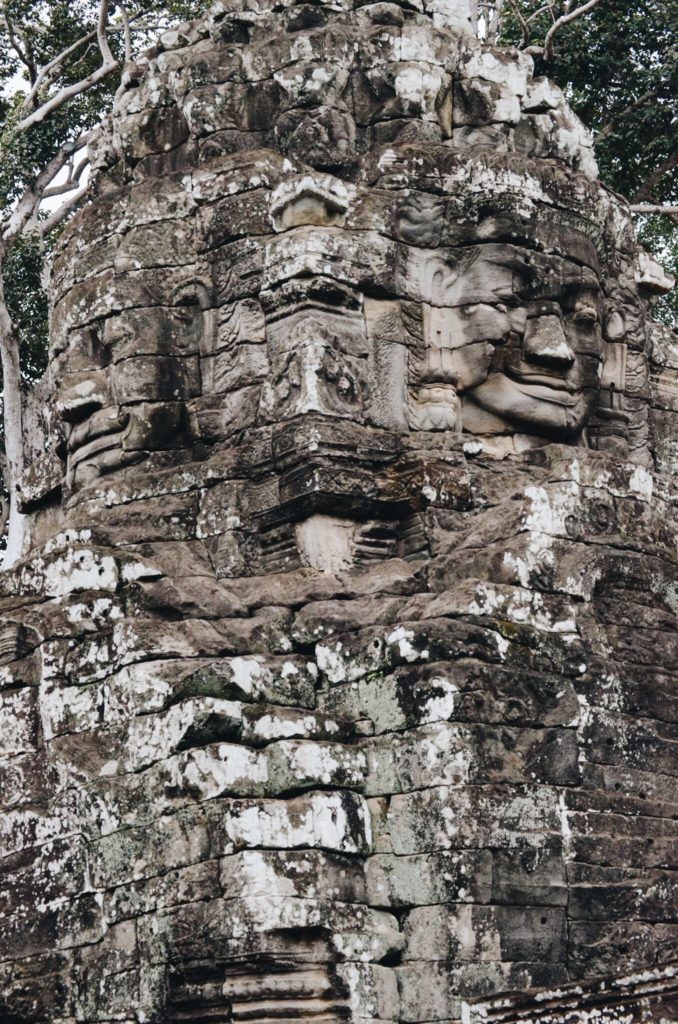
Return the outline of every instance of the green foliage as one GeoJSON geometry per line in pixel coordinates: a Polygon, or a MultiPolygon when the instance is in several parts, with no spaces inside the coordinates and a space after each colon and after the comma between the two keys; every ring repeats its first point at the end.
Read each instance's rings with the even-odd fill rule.
{"type": "MultiPolygon", "coordinates": [[[[37,69],[50,61],[94,26],[97,7],[93,0],[77,0],[67,3],[52,0],[49,4],[32,0],[7,0],[2,6],[10,20],[13,35],[25,55],[26,64],[11,54],[7,29],[0,28],[0,51],[10,54],[4,65],[0,65],[6,92],[8,84],[13,90],[0,109],[0,204],[5,207],[13,201],[57,152],[64,142],[76,138],[83,131],[97,123],[105,106],[109,103],[116,86],[114,75],[73,99],[42,122],[25,131],[17,131],[17,123],[25,112],[20,107],[33,77],[26,63],[37,69]]],[[[64,64],[55,86],[59,88],[73,84],[96,69],[101,61],[97,46],[90,44],[80,48],[64,64]]],[[[120,50],[120,39],[113,39],[113,48],[120,50]]],[[[37,98],[38,104],[48,97],[43,93],[37,98]]]]}
{"type": "MultiPolygon", "coordinates": [[[[665,216],[639,217],[638,232],[641,243],[648,251],[654,254],[666,271],[678,281],[678,229],[674,220],[665,216]]],[[[655,319],[678,329],[678,284],[669,294],[662,297],[657,303],[652,314],[655,319]]]]}
{"type": "MultiPolygon", "coordinates": [[[[634,202],[678,205],[678,0],[603,0],[588,13],[563,26],[555,35],[553,58],[547,62],[537,57],[535,74],[547,74],[563,88],[572,107],[593,133],[602,181],[634,202]]],[[[665,216],[640,219],[639,230],[642,241],[672,273],[678,269],[678,232],[675,221],[665,216]]],[[[521,45],[524,36],[515,14],[507,3],[499,41],[521,45]]],[[[541,14],[531,22],[529,44],[542,44],[552,21],[548,8],[542,8],[541,14]]],[[[660,302],[656,313],[669,322],[678,323],[678,296],[675,292],[660,302]]],[[[526,20],[542,6],[535,0],[515,0],[515,5],[526,20]]],[[[562,5],[557,4],[556,14],[562,13],[562,5]]]]}
{"type": "Polygon", "coordinates": [[[35,234],[20,236],[9,252],[4,268],[5,284],[8,309],[22,342],[21,347],[22,367],[25,378],[30,381],[36,381],[45,371],[48,340],[47,320],[48,308],[47,297],[41,282],[44,262],[43,244],[35,234]]]}

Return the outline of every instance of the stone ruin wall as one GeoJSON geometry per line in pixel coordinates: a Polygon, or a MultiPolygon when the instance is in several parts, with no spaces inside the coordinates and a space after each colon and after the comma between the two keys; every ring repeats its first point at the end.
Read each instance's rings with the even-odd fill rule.
{"type": "Polygon", "coordinates": [[[92,200],[63,235],[53,266],[51,364],[36,411],[45,439],[21,485],[31,538],[23,560],[2,578],[0,641],[0,1021],[4,1024],[272,1022],[642,1022],[675,1020],[676,568],[675,553],[676,337],[648,317],[653,296],[671,283],[637,245],[625,203],[600,187],[589,138],[554,85],[534,77],[529,57],[476,42],[464,5],[218,3],[203,20],[167,34],[143,67],[129,67],[111,119],[94,145],[92,200]],[[519,378],[527,363],[542,377],[519,378]]]}

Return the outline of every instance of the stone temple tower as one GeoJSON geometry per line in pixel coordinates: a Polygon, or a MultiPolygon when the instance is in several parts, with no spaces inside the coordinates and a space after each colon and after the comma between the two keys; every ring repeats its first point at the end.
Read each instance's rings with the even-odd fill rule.
{"type": "Polygon", "coordinates": [[[472,34],[464,0],[398,2],[218,0],[203,19],[165,35],[142,67],[129,67],[112,115],[94,143],[92,197],[63,235],[53,263],[50,363],[39,416],[44,438],[21,485],[30,538],[22,561],[0,579],[0,1020],[4,1024],[273,1024],[277,1022],[623,1024],[675,1021],[676,606],[675,494],[678,354],[674,334],[650,320],[651,299],[671,283],[636,242],[627,205],[600,185],[589,138],[561,95],[519,52],[482,46],[472,34]]]}

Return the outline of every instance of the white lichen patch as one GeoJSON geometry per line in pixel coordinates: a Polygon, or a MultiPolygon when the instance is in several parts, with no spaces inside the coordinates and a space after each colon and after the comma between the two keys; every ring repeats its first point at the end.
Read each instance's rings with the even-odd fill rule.
{"type": "Polygon", "coordinates": [[[383,642],[377,638],[365,652],[355,653],[346,648],[341,641],[337,641],[333,644],[325,643],[317,643],[315,649],[315,657],[317,668],[327,679],[333,685],[346,682],[354,682],[361,679],[370,672],[382,667],[383,658],[383,642]]]}
{"type": "Polygon", "coordinates": [[[367,766],[367,759],[361,751],[342,745],[312,741],[282,741],[269,748],[270,755],[276,758],[279,764],[283,759],[292,783],[311,785],[359,786],[363,783],[367,766]]]}
{"type": "Polygon", "coordinates": [[[253,696],[257,691],[257,685],[262,679],[264,672],[261,663],[254,658],[242,657],[235,657],[230,660],[230,666],[235,685],[240,689],[242,693],[249,696],[253,696]]]}
{"type": "Polygon", "coordinates": [[[399,66],[394,79],[394,85],[398,98],[417,112],[424,119],[433,118],[435,114],[435,103],[439,93],[442,80],[442,72],[440,67],[411,63],[399,66]]]}
{"type": "Polygon", "coordinates": [[[427,660],[429,656],[428,649],[418,650],[412,642],[415,635],[413,631],[407,629],[403,626],[396,626],[386,638],[386,642],[387,646],[395,646],[401,658],[408,662],[415,662],[419,660],[427,660]]]}
{"type": "Polygon", "coordinates": [[[651,502],[653,491],[653,478],[651,474],[642,467],[637,466],[629,478],[629,490],[636,496],[648,502],[651,502]]]}
{"type": "Polygon", "coordinates": [[[124,614],[119,604],[108,598],[97,598],[92,601],[74,603],[66,605],[66,613],[69,620],[74,624],[79,625],[86,629],[95,629],[104,627],[111,622],[122,618],[124,614]]]}
{"type": "Polygon", "coordinates": [[[247,727],[247,735],[259,741],[270,741],[278,739],[309,737],[315,735],[327,733],[337,733],[341,727],[333,719],[311,713],[297,712],[285,709],[285,711],[276,712],[272,710],[248,722],[247,727]]]}
{"type": "Polygon", "coordinates": [[[420,719],[422,724],[450,720],[453,716],[458,688],[454,683],[443,677],[434,677],[429,680],[429,685],[438,691],[423,701],[420,719]]]}
{"type": "Polygon", "coordinates": [[[209,716],[219,719],[239,721],[242,717],[242,705],[238,702],[205,697],[186,700],[172,707],[162,714],[140,716],[129,723],[124,764],[127,771],[136,771],[176,751],[190,729],[198,729],[203,721],[209,716]]]}
{"type": "Polygon", "coordinates": [[[94,550],[85,548],[69,548],[59,557],[47,563],[44,570],[44,589],[47,596],[54,597],[61,597],[77,591],[94,590],[105,590],[114,591],[118,584],[119,575],[114,557],[106,555],[99,555],[94,550]]]}
{"type": "Polygon", "coordinates": [[[159,570],[146,564],[138,559],[132,560],[125,559],[121,564],[120,570],[121,578],[124,582],[134,582],[141,579],[146,580],[163,578],[163,573],[159,570]]]}
{"type": "Polygon", "coordinates": [[[515,587],[500,588],[490,584],[480,583],[476,588],[474,599],[470,601],[467,607],[468,613],[476,615],[497,615],[513,622],[529,625],[546,632],[560,634],[566,639],[573,640],[577,634],[574,606],[567,601],[557,606],[558,613],[564,617],[557,617],[552,605],[547,604],[543,595],[536,591],[515,587]]]}
{"type": "Polygon", "coordinates": [[[548,492],[545,487],[535,486],[528,486],[525,490],[525,495],[530,501],[530,511],[524,516],[522,525],[524,529],[543,533],[555,537],[567,536],[566,521],[567,517],[577,513],[577,500],[580,493],[579,488],[575,483],[560,485],[558,489],[548,492]]]}
{"type": "Polygon", "coordinates": [[[172,692],[171,675],[172,663],[165,661],[150,661],[128,666],[109,676],[102,684],[102,691],[104,699],[104,719],[109,724],[124,721],[139,714],[163,710],[172,692]]]}
{"type": "Polygon", "coordinates": [[[39,704],[41,723],[44,736],[48,741],[66,733],[76,733],[96,729],[101,724],[104,702],[101,685],[53,687],[48,683],[42,683],[39,693],[39,704]]]}
{"type": "MultiPolygon", "coordinates": [[[[553,551],[553,538],[548,534],[531,531],[526,545],[522,554],[509,549],[504,552],[503,559],[504,564],[513,570],[518,581],[522,586],[528,589],[532,586],[533,574],[539,579],[546,572],[552,571],[555,565],[555,557],[553,551]]],[[[576,594],[579,590],[569,591],[576,594]]],[[[578,581],[573,581],[576,587],[578,581]]]]}
{"type": "Polygon", "coordinates": [[[0,693],[0,756],[7,756],[34,750],[36,745],[35,692],[31,687],[24,689],[0,693]]]}
{"type": "Polygon", "coordinates": [[[229,815],[225,824],[227,835],[235,847],[265,847],[277,849],[291,849],[301,847],[320,848],[337,852],[358,853],[371,843],[369,814],[363,800],[357,796],[352,799],[352,812],[350,824],[346,811],[347,794],[335,793],[313,793],[294,802],[271,800],[243,808],[229,815]]]}
{"type": "Polygon", "coordinates": [[[510,642],[501,634],[494,631],[494,635],[501,660],[502,659],[503,661],[510,646],[510,642]]]}
{"type": "Polygon", "coordinates": [[[82,544],[88,544],[92,538],[91,530],[87,529],[78,530],[68,529],[48,539],[44,546],[44,554],[47,555],[64,548],[82,544]]]}
{"type": "Polygon", "coordinates": [[[260,751],[251,750],[241,745],[223,743],[189,751],[173,759],[168,766],[168,783],[172,790],[182,793],[187,793],[202,800],[210,800],[228,793],[253,794],[268,781],[268,765],[266,755],[260,751]]]}
{"type": "Polygon", "coordinates": [[[439,724],[421,731],[418,735],[418,740],[421,744],[421,761],[422,777],[415,780],[423,786],[462,786],[468,784],[472,759],[468,734],[463,730],[444,724],[439,724]]]}

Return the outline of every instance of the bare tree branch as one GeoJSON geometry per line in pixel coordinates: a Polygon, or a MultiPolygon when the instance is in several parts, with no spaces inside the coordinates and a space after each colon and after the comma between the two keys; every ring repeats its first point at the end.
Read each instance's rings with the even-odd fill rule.
{"type": "Polygon", "coordinates": [[[630,208],[632,212],[640,214],[653,215],[663,215],[674,216],[678,215],[678,205],[649,204],[643,203],[638,204],[631,204],[630,208]]]}
{"type": "Polygon", "coordinates": [[[84,156],[70,171],[67,180],[60,185],[56,186],[51,186],[43,191],[40,198],[41,201],[57,196],[66,194],[78,186],[84,172],[90,162],[88,157],[84,156]]]}
{"type": "Polygon", "coordinates": [[[505,0],[488,0],[488,2],[482,4],[481,7],[485,23],[484,42],[492,45],[496,44],[498,34],[501,23],[501,15],[505,0]]]}
{"type": "Polygon", "coordinates": [[[25,45],[25,39],[20,43],[14,26],[7,9],[7,4],[3,1],[2,8],[2,22],[4,23],[10,43],[16,54],[21,62],[27,68],[31,82],[34,81],[36,74],[35,64],[30,53],[29,47],[25,45]]]}
{"type": "Polygon", "coordinates": [[[652,193],[655,187],[664,176],[675,167],[678,166],[678,149],[670,154],[649,176],[636,192],[631,197],[631,202],[641,202],[645,200],[650,200],[653,198],[652,193]]]}
{"type": "MultiPolygon", "coordinates": [[[[18,517],[17,498],[18,482],[24,466],[23,412],[22,408],[19,339],[5,300],[3,277],[0,273],[0,365],[2,369],[2,402],[4,443],[7,472],[6,483],[10,500],[10,530],[5,558],[5,565],[20,555],[21,537],[21,521],[18,517]]],[[[0,262],[5,254],[0,246],[0,262]]]]}
{"type": "Polygon", "coordinates": [[[132,59],[132,48],[131,41],[130,20],[125,5],[122,3],[117,4],[121,14],[123,26],[125,53],[125,60],[128,64],[132,59]]]}
{"type": "Polygon", "coordinates": [[[657,90],[654,90],[646,92],[618,113],[613,114],[609,121],[600,129],[593,134],[596,140],[601,138],[610,133],[613,129],[615,122],[622,119],[651,100],[656,98],[659,94],[657,90]]]}
{"type": "MultiPolygon", "coordinates": [[[[599,0],[587,0],[589,1],[574,10],[567,11],[555,20],[545,37],[543,46],[530,46],[525,49],[525,52],[534,56],[541,56],[545,60],[549,60],[553,55],[553,40],[555,35],[562,26],[587,13],[601,1],[599,0]]],[[[550,6],[551,13],[554,9],[550,6]]]]}
{"type": "Polygon", "coordinates": [[[544,41],[544,58],[548,60],[552,55],[552,51],[553,39],[556,33],[562,26],[583,15],[592,9],[598,4],[599,0],[588,0],[588,2],[577,8],[564,14],[556,20],[547,34],[544,41]]]}
{"type": "Polygon", "coordinates": [[[65,143],[61,147],[36,178],[31,187],[26,189],[5,224],[0,223],[1,238],[6,243],[16,237],[36,214],[44,193],[50,184],[75,153],[86,145],[91,137],[92,132],[86,132],[76,139],[65,143]]]}
{"type": "Polygon", "coordinates": [[[86,91],[91,88],[113,71],[117,67],[117,63],[110,49],[106,33],[108,18],[109,0],[100,0],[98,22],[96,32],[97,41],[102,57],[102,64],[96,71],[70,86],[66,86],[19,122],[17,126],[18,130],[25,130],[35,124],[41,122],[56,110],[63,106],[69,99],[86,91]]]}
{"type": "Polygon", "coordinates": [[[108,21],[109,9],[109,0],[100,0],[99,9],[99,14],[97,26],[97,39],[104,64],[111,64],[114,68],[117,63],[110,49],[106,33],[108,21]]]}
{"type": "Polygon", "coordinates": [[[87,193],[87,185],[83,185],[80,189],[63,202],[51,215],[38,223],[37,228],[41,237],[45,237],[67,217],[78,203],[84,198],[87,193]]]}
{"type": "Polygon", "coordinates": [[[35,98],[39,90],[44,86],[49,84],[52,80],[54,73],[58,71],[65,60],[81,46],[96,38],[97,33],[95,29],[83,36],[64,50],[50,62],[41,68],[36,78],[32,88],[26,98],[24,105],[25,109],[28,109],[35,98]]]}
{"type": "Polygon", "coordinates": [[[515,0],[508,0],[510,6],[520,26],[523,39],[522,44],[523,47],[527,45],[529,41],[530,29],[528,24],[522,14],[515,0]]]}
{"type": "Polygon", "coordinates": [[[554,7],[553,3],[549,2],[538,9],[528,16],[526,20],[529,23],[538,20],[541,15],[547,12],[550,14],[552,23],[555,22],[556,18],[554,11],[554,7]]]}

